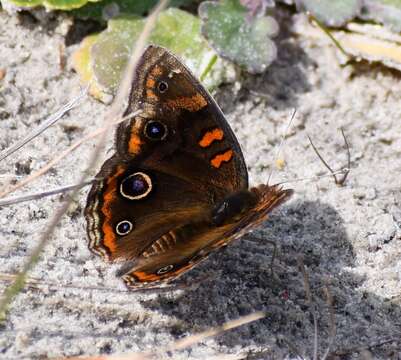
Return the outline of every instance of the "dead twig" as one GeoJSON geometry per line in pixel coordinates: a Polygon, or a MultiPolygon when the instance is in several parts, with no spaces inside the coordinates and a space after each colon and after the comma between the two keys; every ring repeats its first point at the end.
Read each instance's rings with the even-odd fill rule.
{"type": "Polygon", "coordinates": [[[265,317],[267,315],[262,312],[255,312],[255,313],[227,322],[220,326],[211,328],[203,332],[185,337],[176,341],[171,344],[164,347],[157,351],[150,352],[136,353],[113,356],[109,356],[79,357],[66,358],[65,360],[139,360],[160,359],[162,355],[170,353],[173,351],[181,350],[194,345],[208,338],[217,336],[223,333],[251,322],[259,320],[265,317]]]}
{"type": "Polygon", "coordinates": [[[86,97],[87,93],[89,87],[87,85],[80,93],[77,97],[73,99],[63,106],[53,114],[48,117],[45,121],[32,131],[23,138],[12,145],[8,148],[0,152],[0,161],[2,161],[39,135],[55,123],[60,119],[68,112],[74,108],[78,106],[81,100],[86,97]]]}
{"type": "Polygon", "coordinates": [[[342,171],[343,177],[338,179],[336,175],[339,173],[332,170],[332,169],[324,159],[319,152],[312,141],[309,135],[307,135],[310,143],[313,149],[323,164],[330,172],[334,179],[336,185],[342,186],[346,180],[347,177],[350,171],[350,165],[351,167],[350,160],[351,156],[350,153],[350,149],[349,144],[344,133],[343,129],[341,127],[341,132],[344,140],[347,152],[347,167],[342,169],[342,171]]]}

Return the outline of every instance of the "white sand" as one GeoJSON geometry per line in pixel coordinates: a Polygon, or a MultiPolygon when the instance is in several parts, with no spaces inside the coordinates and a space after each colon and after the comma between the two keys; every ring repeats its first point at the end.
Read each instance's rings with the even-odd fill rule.
{"type": "MultiPolygon", "coordinates": [[[[62,220],[32,276],[55,286],[27,289],[14,301],[6,322],[0,329],[0,357],[6,359],[37,358],[122,352],[154,349],[181,337],[258,310],[268,311],[266,319],[227,333],[166,358],[183,359],[206,359],[217,354],[249,354],[248,359],[280,359],[292,354],[283,337],[308,358],[312,356],[313,324],[306,302],[302,276],[297,267],[297,257],[303,254],[318,307],[319,338],[322,349],[327,345],[329,321],[322,289],[325,279],[330,281],[337,327],[335,349],[364,346],[389,338],[395,341],[370,349],[375,359],[385,359],[400,356],[401,316],[401,179],[401,91],[400,74],[375,66],[339,67],[334,49],[289,35],[283,31],[278,41],[279,57],[264,76],[248,77],[242,81],[243,89],[234,94],[232,85],[221,89],[216,96],[241,143],[248,166],[252,184],[266,182],[274,159],[274,151],[287,125],[293,108],[297,108],[297,115],[282,153],[286,163],[284,170],[275,172],[273,183],[326,172],[305,138],[308,132],[327,161],[336,169],[346,164],[346,153],[339,127],[343,127],[351,147],[352,171],[344,187],[337,187],[331,178],[287,185],[295,190],[295,197],[271,215],[271,220],[255,233],[261,240],[255,243],[248,236],[213,256],[183,278],[186,282],[208,273],[216,275],[192,290],[150,295],[127,293],[121,281],[113,276],[115,270],[93,256],[87,249],[84,219],[82,215],[87,189],[82,190],[79,200],[62,220]],[[263,239],[276,240],[280,253],[273,269],[280,280],[273,280],[269,271],[272,249],[263,239]],[[65,284],[84,287],[102,286],[104,291],[65,288],[65,284]]],[[[0,83],[0,149],[5,148],[36,127],[39,122],[79,92],[77,75],[68,68],[61,72],[58,63],[58,46],[64,39],[51,29],[13,18],[0,12],[0,64],[8,73],[0,83]]],[[[19,270],[64,197],[56,197],[0,208],[0,273],[13,273],[19,270]]],[[[2,163],[0,173],[14,175],[21,166],[33,171],[41,167],[58,152],[100,125],[106,106],[90,99],[37,139],[2,163]]],[[[52,171],[19,193],[38,191],[77,182],[94,143],[87,143],[52,171]]]]}

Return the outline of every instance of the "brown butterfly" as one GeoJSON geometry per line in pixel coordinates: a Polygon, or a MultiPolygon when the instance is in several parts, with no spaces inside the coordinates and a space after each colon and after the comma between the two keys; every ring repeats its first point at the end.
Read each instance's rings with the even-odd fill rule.
{"type": "Polygon", "coordinates": [[[248,176],[245,162],[239,145],[221,110],[207,91],[183,64],[166,49],[156,46],[149,46],[142,56],[136,69],[125,115],[140,109],[142,113],[134,118],[119,125],[116,134],[116,153],[104,163],[97,177],[101,179],[94,184],[88,196],[85,212],[90,250],[109,261],[126,261],[119,274],[128,287],[133,289],[158,287],[179,276],[203,260],[213,251],[222,247],[263,221],[271,210],[289,198],[293,190],[283,190],[278,186],[260,185],[255,188],[248,189],[248,176]]]}

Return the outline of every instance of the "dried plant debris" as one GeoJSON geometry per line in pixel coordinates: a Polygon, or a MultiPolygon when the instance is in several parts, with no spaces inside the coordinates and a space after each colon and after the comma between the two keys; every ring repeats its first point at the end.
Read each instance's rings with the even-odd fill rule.
{"type": "MultiPolygon", "coordinates": [[[[341,46],[341,47],[348,56],[344,60],[344,56],[339,57],[340,63],[348,63],[350,60],[355,61],[365,60],[369,62],[378,62],[388,67],[401,71],[401,36],[391,32],[381,25],[365,24],[350,22],[345,27],[345,31],[341,30],[331,30],[330,34],[341,46]]],[[[304,17],[298,17],[295,22],[293,28],[295,32],[304,37],[308,37],[314,39],[327,40],[327,42],[338,46],[318,27],[312,26],[310,22],[304,17]]]]}
{"type": "MultiPolygon", "coordinates": [[[[85,84],[90,81],[94,84],[91,89],[91,94],[104,101],[108,94],[114,94],[118,86],[121,75],[127,61],[129,54],[144,26],[146,19],[133,15],[127,15],[112,19],[108,23],[108,28],[99,35],[84,40],[80,48],[74,55],[73,64],[85,84]]],[[[167,48],[180,57],[189,68],[199,77],[213,60],[216,56],[215,51],[210,48],[200,33],[200,22],[198,18],[189,13],[176,8],[170,8],[161,13],[152,32],[148,42],[162,46],[167,48]]],[[[219,57],[212,68],[204,78],[204,84],[210,89],[215,88],[224,81],[233,81],[235,77],[235,69],[219,57]]]]}
{"type": "Polygon", "coordinates": [[[362,0],[338,0],[334,1],[330,0],[298,0],[296,3],[299,10],[309,12],[320,21],[329,26],[335,27],[339,27],[344,25],[360,13],[362,5],[362,0]]]}
{"type": "Polygon", "coordinates": [[[364,0],[364,6],[362,10],[362,18],[382,23],[390,29],[395,32],[401,32],[401,0],[364,0]]]}
{"type": "Polygon", "coordinates": [[[211,1],[202,2],[199,7],[199,14],[202,21],[202,34],[207,38],[210,45],[217,51],[219,55],[230,60],[243,67],[249,72],[254,74],[263,72],[276,57],[276,46],[270,38],[276,35],[278,31],[278,25],[274,18],[260,14],[256,16],[249,17],[248,9],[241,5],[238,0],[223,0],[219,2],[211,1]]]}
{"type": "Polygon", "coordinates": [[[384,25],[393,31],[397,32],[401,32],[401,0],[338,0],[334,1],[330,0],[296,0],[296,4],[299,11],[307,11],[324,24],[333,27],[342,27],[355,18],[359,18],[364,20],[373,21],[384,25]]]}

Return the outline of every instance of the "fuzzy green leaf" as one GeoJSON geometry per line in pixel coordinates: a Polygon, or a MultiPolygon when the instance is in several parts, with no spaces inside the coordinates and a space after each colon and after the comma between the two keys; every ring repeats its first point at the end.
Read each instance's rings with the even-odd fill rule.
{"type": "Polygon", "coordinates": [[[300,0],[296,2],[299,10],[308,11],[320,21],[328,26],[338,27],[343,25],[347,22],[360,14],[362,5],[362,0],[300,0]]]}
{"type": "Polygon", "coordinates": [[[18,7],[27,8],[39,6],[43,6],[47,9],[58,10],[70,10],[75,9],[81,7],[85,5],[89,2],[97,2],[102,0],[2,0],[3,3],[11,4],[18,7]]]}
{"type": "MultiPolygon", "coordinates": [[[[87,52],[86,48],[80,49],[74,57],[76,59],[75,64],[81,64],[75,67],[85,82],[92,72],[95,84],[106,93],[113,94],[117,88],[128,58],[135,43],[144,26],[146,19],[133,15],[127,15],[114,18],[108,22],[108,28],[98,35],[94,43],[91,47],[89,59],[85,60],[87,52]],[[85,63],[89,63],[91,71],[81,71],[81,69],[87,69],[85,63]]],[[[200,33],[200,20],[191,14],[175,8],[169,8],[161,13],[151,34],[148,42],[165,47],[181,58],[184,62],[194,73],[198,78],[207,69],[209,64],[215,60],[216,54],[208,45],[200,33]]],[[[233,66],[219,58],[204,78],[204,83],[209,89],[217,87],[220,83],[233,80],[234,76],[233,66]]],[[[106,97],[100,96],[101,100],[106,97]]]]}
{"type": "Polygon", "coordinates": [[[247,9],[240,4],[238,0],[223,0],[219,2],[209,1],[202,2],[199,8],[199,12],[202,22],[202,34],[207,38],[210,45],[217,51],[219,55],[232,61],[243,67],[250,73],[262,73],[276,57],[276,48],[274,43],[269,39],[278,32],[278,26],[276,21],[272,17],[264,16],[249,18],[247,9]]]}
{"type": "MultiPolygon", "coordinates": [[[[128,0],[105,0],[95,3],[88,3],[83,7],[74,11],[73,15],[82,18],[91,18],[100,21],[109,20],[113,16],[124,14],[133,14],[142,15],[149,12],[157,4],[158,0],[126,1],[128,0]]],[[[195,0],[171,0],[168,6],[175,7],[186,5],[193,2],[195,0]]]]}

